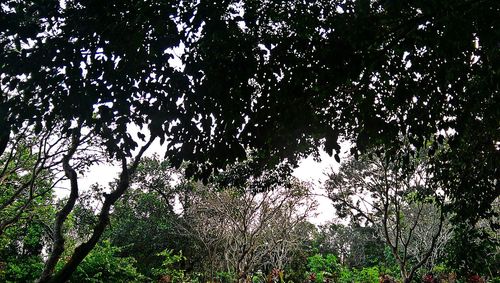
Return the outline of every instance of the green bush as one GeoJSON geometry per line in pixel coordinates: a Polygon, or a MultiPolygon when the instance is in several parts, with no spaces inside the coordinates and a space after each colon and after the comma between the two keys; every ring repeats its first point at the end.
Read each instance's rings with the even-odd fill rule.
{"type": "Polygon", "coordinates": [[[43,270],[44,264],[41,258],[37,256],[30,256],[28,257],[14,258],[10,258],[5,262],[0,262],[0,282],[31,282],[35,281],[38,276],[43,270]]]}
{"type": "Polygon", "coordinates": [[[339,281],[341,283],[348,283],[353,282],[354,275],[352,271],[347,267],[344,266],[340,268],[339,281]]]}
{"type": "MultiPolygon", "coordinates": [[[[82,262],[70,279],[71,282],[143,282],[147,279],[135,269],[135,259],[128,257],[120,257],[116,254],[120,253],[120,248],[111,246],[108,240],[96,246],[82,262]]],[[[57,267],[61,268],[62,264],[57,267]]]]}
{"type": "Polygon", "coordinates": [[[184,270],[177,267],[177,265],[186,259],[182,254],[182,252],[175,254],[173,250],[168,250],[168,249],[156,254],[164,258],[161,268],[154,269],[153,274],[158,277],[167,276],[170,278],[171,282],[186,282],[187,280],[184,270]]]}
{"type": "Polygon", "coordinates": [[[340,270],[339,277],[337,282],[342,283],[350,283],[354,282],[359,283],[379,283],[379,276],[380,272],[379,268],[375,266],[376,267],[367,267],[360,269],[352,269],[352,270],[347,267],[341,267],[340,270]]]}
{"type": "Polygon", "coordinates": [[[327,254],[325,258],[322,254],[317,254],[308,258],[308,266],[310,273],[315,274],[315,282],[324,282],[325,279],[328,278],[336,279],[339,275],[340,271],[340,265],[338,264],[336,256],[332,254],[327,254]]]}
{"type": "Polygon", "coordinates": [[[354,276],[354,282],[365,283],[375,283],[379,282],[379,268],[377,267],[366,267],[359,270],[356,270],[353,272],[354,276]]]}
{"type": "Polygon", "coordinates": [[[218,280],[217,282],[227,283],[231,283],[236,281],[236,275],[232,272],[225,272],[221,271],[216,273],[216,279],[218,280]]]}

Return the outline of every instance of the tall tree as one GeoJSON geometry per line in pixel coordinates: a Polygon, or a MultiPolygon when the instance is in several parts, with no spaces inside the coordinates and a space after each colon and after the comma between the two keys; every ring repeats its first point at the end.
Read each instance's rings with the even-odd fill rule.
{"type": "Polygon", "coordinates": [[[173,121],[179,118],[182,109],[177,107],[177,102],[182,96],[186,80],[167,63],[172,56],[168,51],[179,44],[180,40],[175,22],[177,10],[176,3],[109,2],[103,7],[101,2],[65,1],[2,1],[0,20],[2,28],[0,33],[1,61],[2,120],[1,149],[5,151],[4,142],[9,140],[10,133],[32,125],[36,135],[44,128],[59,127],[62,134],[68,141],[61,163],[65,178],[69,180],[70,194],[56,216],[53,231],[53,241],[40,282],[65,281],[99,240],[109,219],[110,209],[128,188],[130,179],[143,153],[157,136],[165,137],[162,129],[168,129],[173,121]],[[54,275],[54,268],[60,260],[64,249],[65,238],[63,228],[67,219],[74,207],[80,192],[78,181],[80,176],[76,166],[77,152],[91,140],[97,139],[100,146],[107,151],[108,156],[118,161],[122,168],[116,188],[107,194],[90,238],[76,248],[69,261],[54,275]],[[132,137],[126,128],[131,124],[147,128],[132,137]],[[138,147],[138,142],[143,144],[136,153],[131,152],[138,147]],[[151,137],[146,140],[144,130],[151,137]],[[169,85],[173,86],[174,92],[170,92],[169,85]],[[171,120],[169,115],[174,115],[175,119],[171,120]]]}
{"type": "Polygon", "coordinates": [[[79,265],[98,243],[109,221],[111,208],[126,191],[129,187],[130,183],[130,176],[134,173],[145,150],[150,146],[154,139],[150,138],[148,142],[141,146],[139,152],[134,155],[129,161],[123,152],[116,153],[120,162],[121,171],[119,174],[116,186],[108,193],[103,193],[103,203],[97,214],[97,220],[95,224],[92,228],[92,232],[89,238],[75,248],[68,261],[66,261],[60,270],[54,273],[56,265],[60,261],[65,248],[65,236],[63,232],[64,225],[69,215],[73,210],[80,194],[79,189],[79,178],[77,172],[70,161],[72,160],[78,147],[85,143],[85,141],[91,137],[92,131],[82,136],[81,130],[81,126],[72,130],[71,141],[68,151],[63,157],[62,165],[64,170],[65,175],[68,179],[70,184],[70,192],[69,196],[62,207],[58,212],[56,216],[53,231],[53,243],[51,247],[51,251],[45,264],[45,267],[38,281],[41,282],[59,282],[68,280],[79,265]]]}

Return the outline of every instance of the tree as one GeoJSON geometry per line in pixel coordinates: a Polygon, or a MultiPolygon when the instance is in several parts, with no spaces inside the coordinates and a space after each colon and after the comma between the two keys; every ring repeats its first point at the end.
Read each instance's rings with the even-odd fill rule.
{"type": "Polygon", "coordinates": [[[464,223],[453,227],[453,232],[445,247],[446,251],[445,261],[448,266],[452,266],[455,272],[462,278],[468,278],[475,275],[485,275],[492,279],[500,276],[500,272],[497,267],[500,263],[500,254],[498,249],[500,245],[500,240],[497,228],[495,231],[496,219],[491,219],[488,221],[482,221],[473,225],[464,223]]]}
{"type": "MultiPolygon", "coordinates": [[[[61,156],[66,150],[67,140],[59,135],[56,127],[49,129],[45,128],[41,130],[38,137],[33,136],[33,127],[28,127],[17,133],[11,135],[0,158],[0,224],[1,258],[6,261],[5,267],[6,271],[2,276],[4,280],[25,281],[33,281],[43,268],[42,251],[51,241],[51,235],[48,231],[55,217],[54,198],[54,187],[58,185],[63,177],[61,166],[61,156]]],[[[90,155],[87,160],[75,158],[75,168],[82,169],[92,160],[90,155]]]]}
{"type": "Polygon", "coordinates": [[[11,134],[27,126],[33,126],[36,135],[44,128],[60,127],[61,135],[69,140],[62,162],[65,178],[69,179],[71,193],[57,215],[53,230],[54,240],[40,282],[66,280],[97,243],[109,219],[110,209],[128,188],[130,180],[143,153],[157,137],[162,143],[168,138],[169,156],[174,164],[178,167],[183,159],[209,163],[200,167],[204,177],[208,178],[213,168],[223,168],[228,163],[246,156],[245,149],[234,136],[241,125],[217,120],[217,124],[225,124],[228,131],[216,131],[212,134],[206,123],[197,119],[201,116],[205,118],[226,111],[218,106],[198,105],[191,103],[197,96],[191,92],[189,76],[169,64],[169,60],[173,58],[172,49],[181,45],[181,36],[177,27],[191,17],[177,1],[156,3],[129,1],[106,2],[107,7],[96,1],[87,2],[75,1],[62,2],[6,1],[1,6],[2,30],[0,34],[0,44],[2,51],[1,91],[2,95],[0,108],[2,112],[0,150],[4,151],[11,134]],[[72,162],[78,149],[94,137],[109,157],[120,162],[122,170],[115,190],[107,194],[92,234],[88,241],[78,246],[66,265],[54,275],[54,269],[64,250],[64,237],[62,229],[79,196],[78,175],[72,162]],[[131,123],[141,129],[134,138],[126,129],[131,123]],[[131,152],[143,143],[136,155],[131,152]],[[205,148],[212,153],[206,155],[205,148]]]}
{"type": "Polygon", "coordinates": [[[289,188],[263,192],[259,193],[242,191],[232,188],[227,188],[220,191],[212,191],[208,188],[201,188],[201,197],[193,198],[184,214],[185,221],[194,237],[203,244],[209,256],[211,271],[216,267],[237,273],[238,279],[244,279],[259,267],[263,269],[276,268],[283,269],[289,258],[301,243],[301,225],[311,214],[315,205],[303,184],[295,183],[289,188]],[[219,262],[214,262],[215,257],[223,260],[219,262]]]}
{"type": "Polygon", "coordinates": [[[413,171],[406,171],[398,167],[397,157],[389,156],[381,150],[371,155],[363,156],[358,160],[352,159],[342,165],[339,173],[331,173],[325,185],[329,197],[333,202],[339,216],[344,217],[350,216],[353,221],[363,221],[380,228],[379,232],[395,258],[399,265],[402,278],[404,282],[411,282],[418,269],[426,263],[433,253],[440,241],[440,237],[443,233],[444,213],[441,208],[443,201],[428,174],[425,158],[411,160],[413,167],[413,171]]]}
{"type": "MultiPolygon", "coordinates": [[[[0,158],[0,164],[1,168],[0,177],[0,186],[1,190],[0,205],[0,236],[4,232],[7,227],[14,224],[21,218],[29,213],[33,203],[40,199],[51,199],[54,187],[58,185],[63,178],[61,166],[61,155],[66,151],[67,141],[64,137],[57,136],[57,129],[43,129],[36,138],[34,135],[33,129],[28,127],[22,131],[12,136],[6,146],[4,153],[0,158]]],[[[77,158],[75,167],[80,170],[87,166],[93,160],[90,155],[85,159],[77,158]]]]}
{"type": "MultiPolygon", "coordinates": [[[[32,199],[29,206],[24,209],[15,222],[13,222],[4,228],[2,235],[0,235],[0,281],[5,282],[29,282],[34,281],[43,268],[43,252],[44,248],[50,241],[47,228],[53,220],[55,216],[55,210],[52,206],[53,198],[52,190],[32,199]]],[[[7,217],[12,215],[1,213],[1,217],[7,217]]]]}
{"type": "Polygon", "coordinates": [[[140,151],[131,159],[130,163],[125,155],[121,152],[117,152],[118,158],[121,162],[121,171],[116,186],[112,189],[110,193],[103,193],[104,199],[91,234],[87,240],[76,247],[69,260],[65,262],[63,267],[54,274],[55,268],[61,257],[65,249],[65,237],[63,231],[64,225],[69,215],[74,208],[79,195],[78,175],[74,167],[70,162],[74,156],[77,148],[85,144],[94,132],[90,132],[83,136],[81,134],[81,125],[74,128],[71,137],[71,143],[67,152],[63,157],[62,165],[66,176],[69,180],[71,189],[70,194],[64,204],[57,213],[52,233],[53,235],[53,242],[51,248],[51,252],[45,264],[45,267],[39,279],[40,282],[57,282],[69,279],[78,266],[96,245],[104,231],[109,221],[110,213],[111,208],[116,202],[125,192],[128,188],[130,183],[130,177],[135,171],[141,158],[145,151],[151,144],[153,140],[152,138],[138,150],[140,151]]]}
{"type": "Polygon", "coordinates": [[[185,79],[167,63],[172,56],[163,52],[178,45],[180,41],[175,21],[176,7],[173,3],[152,4],[133,1],[123,2],[108,2],[109,6],[104,8],[103,3],[71,1],[65,2],[3,1],[1,9],[2,30],[0,34],[0,44],[2,51],[1,91],[2,131],[0,148],[3,152],[12,132],[16,132],[27,126],[33,126],[37,135],[44,128],[60,127],[61,135],[69,140],[62,162],[65,176],[70,182],[71,192],[66,202],[57,215],[53,230],[55,239],[39,282],[66,280],[95,245],[102,234],[108,221],[110,208],[128,188],[130,176],[134,171],[143,153],[155,138],[161,135],[164,141],[163,128],[168,129],[171,122],[177,119],[182,111],[176,104],[178,99],[182,97],[185,79]],[[79,197],[78,176],[73,161],[79,148],[91,139],[97,139],[110,158],[120,161],[122,170],[116,189],[106,196],[92,235],[88,241],[79,246],[64,267],[53,277],[54,269],[64,249],[64,236],[61,229],[79,197]],[[127,131],[127,126],[133,123],[141,128],[148,126],[150,139],[140,132],[135,140],[127,131]],[[166,96],[168,85],[173,86],[172,96],[166,96]],[[135,155],[130,151],[137,148],[142,141],[143,145],[135,155]],[[172,121],[168,117],[172,114],[176,117],[172,121]]]}
{"type": "Polygon", "coordinates": [[[260,149],[261,153],[276,159],[298,157],[316,150],[317,144],[324,143],[328,152],[338,151],[338,137],[342,135],[354,141],[360,151],[371,144],[400,145],[395,136],[409,132],[413,146],[421,147],[424,140],[442,130],[455,129],[454,139],[465,142],[474,140],[466,133],[475,117],[484,117],[476,122],[487,130],[482,132],[486,155],[497,152],[493,145],[499,139],[495,132],[497,94],[495,65],[498,58],[496,29],[498,4],[493,0],[479,1],[464,0],[438,4],[416,2],[400,4],[377,1],[295,1],[290,5],[282,3],[221,1],[212,3],[179,3],[175,1],[150,4],[129,1],[111,2],[97,10],[94,2],[41,5],[27,1],[21,3],[9,2],[1,9],[6,28],[2,36],[2,44],[5,48],[3,82],[9,108],[6,124],[16,129],[24,122],[39,123],[56,119],[67,121],[80,117],[86,126],[98,128],[103,124],[117,123],[113,133],[125,142],[126,153],[137,145],[124,129],[128,123],[149,127],[154,134],[170,140],[168,154],[176,166],[184,159],[207,163],[199,169],[221,168],[235,160],[245,157],[247,148],[260,149]],[[182,40],[185,50],[181,58],[185,66],[182,73],[167,63],[182,40]],[[125,34],[135,40],[125,41],[125,34]],[[462,109],[471,109],[466,115],[462,109]]]}
{"type": "Polygon", "coordinates": [[[188,182],[183,179],[181,171],[173,169],[167,160],[161,160],[157,155],[143,158],[131,180],[131,187],[116,204],[111,214],[110,225],[103,238],[108,239],[114,246],[120,247],[122,255],[134,257],[137,261],[138,270],[148,276],[152,276],[151,271],[155,268],[161,267],[162,258],[156,255],[166,250],[172,250],[176,252],[182,252],[186,257],[189,264],[188,268],[193,269],[192,265],[196,264],[202,256],[195,243],[190,240],[190,235],[186,235],[180,227],[182,221],[180,212],[173,207],[180,205],[179,201],[185,193],[181,188],[188,182]]]}

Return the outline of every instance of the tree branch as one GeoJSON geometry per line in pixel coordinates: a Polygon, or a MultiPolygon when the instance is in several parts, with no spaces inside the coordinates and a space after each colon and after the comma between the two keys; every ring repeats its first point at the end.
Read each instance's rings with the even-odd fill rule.
{"type": "Polygon", "coordinates": [[[130,166],[127,166],[127,158],[122,154],[118,154],[121,160],[122,169],[116,189],[109,194],[105,194],[105,200],[98,217],[98,221],[93,230],[93,232],[89,240],[77,247],[68,261],[59,272],[52,277],[49,282],[53,283],[60,282],[66,282],[71,276],[78,266],[94,247],[98,242],[106,227],[109,222],[109,214],[111,208],[115,203],[126,191],[129,187],[130,181],[130,176],[134,174],[141,159],[144,153],[149,147],[151,145],[155,138],[151,137],[147,143],[141,147],[140,151],[138,152],[130,166]]]}

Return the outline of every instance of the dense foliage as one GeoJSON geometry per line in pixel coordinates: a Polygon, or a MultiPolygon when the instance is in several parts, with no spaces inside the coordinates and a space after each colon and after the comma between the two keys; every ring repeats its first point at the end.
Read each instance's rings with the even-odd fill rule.
{"type": "Polygon", "coordinates": [[[381,0],[303,0],[281,1],[257,0],[184,1],[86,0],[0,0],[0,277],[4,281],[64,282],[68,280],[96,281],[153,280],[165,271],[163,280],[231,279],[250,280],[262,268],[255,281],[304,280],[374,280],[375,270],[407,282],[438,266],[470,280],[498,276],[500,145],[500,2],[496,0],[391,1],[381,0]],[[326,187],[340,217],[347,216],[351,222],[348,227],[361,243],[344,240],[340,228],[315,234],[300,204],[310,196],[301,184],[290,181],[288,174],[301,158],[311,154],[318,158],[321,147],[340,163],[340,141],[348,141],[352,153],[338,173],[330,175],[326,187]],[[91,166],[105,163],[120,168],[115,182],[85,191],[81,180],[91,166]],[[159,140],[168,163],[142,157],[159,140]],[[112,265],[105,271],[100,265],[112,260],[123,268],[112,265]],[[335,238],[331,243],[316,244],[321,239],[335,238]],[[370,211],[359,207],[370,203],[370,211]],[[383,267],[392,258],[394,265],[383,267]],[[190,177],[203,180],[203,186],[190,177]]]}

